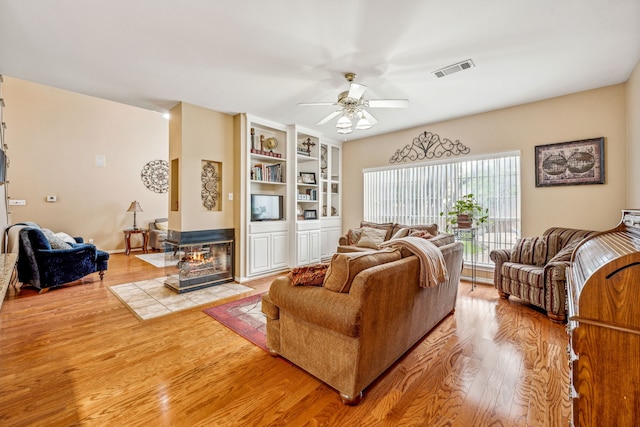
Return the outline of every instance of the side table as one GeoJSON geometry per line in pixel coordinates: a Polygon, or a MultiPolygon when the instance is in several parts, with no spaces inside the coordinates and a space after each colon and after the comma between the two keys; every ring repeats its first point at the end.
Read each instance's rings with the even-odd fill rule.
{"type": "Polygon", "coordinates": [[[128,255],[130,254],[132,248],[131,245],[131,236],[134,234],[142,234],[143,239],[143,243],[141,247],[135,247],[142,249],[143,253],[147,254],[147,248],[149,237],[149,231],[142,229],[126,229],[123,230],[125,242],[125,254],[128,255]]]}
{"type": "Polygon", "coordinates": [[[456,240],[462,242],[464,245],[464,259],[470,260],[471,279],[472,285],[472,291],[476,289],[477,268],[476,270],[478,253],[477,246],[477,227],[466,228],[452,227],[453,233],[456,240]]]}

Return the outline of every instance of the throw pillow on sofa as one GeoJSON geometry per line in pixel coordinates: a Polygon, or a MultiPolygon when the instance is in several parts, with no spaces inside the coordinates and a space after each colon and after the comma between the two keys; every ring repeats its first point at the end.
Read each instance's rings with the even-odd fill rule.
{"type": "Polygon", "coordinates": [[[386,232],[385,239],[383,240],[389,240],[394,233],[394,228],[395,224],[393,223],[378,223],[366,221],[361,221],[360,226],[362,227],[366,227],[379,229],[387,231],[386,232]]]}
{"type": "Polygon", "coordinates": [[[395,261],[401,259],[401,253],[396,249],[389,248],[374,252],[337,253],[333,255],[326,274],[323,286],[327,289],[335,292],[348,293],[354,277],[362,271],[373,266],[395,261]]]}
{"type": "Polygon", "coordinates": [[[403,228],[401,228],[396,232],[392,236],[390,240],[407,237],[407,236],[409,233],[410,229],[407,227],[403,228]]]}
{"type": "Polygon", "coordinates": [[[571,242],[555,254],[548,262],[570,262],[573,251],[582,240],[580,239],[576,239],[571,242]]]}
{"type": "Polygon", "coordinates": [[[426,239],[430,239],[434,237],[432,234],[425,230],[410,230],[409,235],[409,236],[414,237],[420,237],[426,239]]]}
{"type": "Polygon", "coordinates": [[[361,236],[362,228],[355,228],[357,229],[352,229],[348,230],[347,235],[347,240],[348,238],[347,244],[350,245],[356,245],[359,240],[361,236]]]}
{"type": "Polygon", "coordinates": [[[72,246],[59,237],[53,232],[49,229],[43,228],[41,230],[48,241],[52,249],[70,249],[72,246]]]}
{"type": "Polygon", "coordinates": [[[327,263],[317,264],[293,268],[292,268],[288,276],[291,280],[291,285],[294,286],[304,285],[311,286],[322,286],[324,281],[329,264],[327,263]]]}
{"type": "Polygon", "coordinates": [[[428,232],[432,235],[434,236],[438,235],[439,231],[438,230],[438,225],[434,223],[435,224],[425,224],[409,225],[405,225],[397,224],[396,227],[405,228],[409,228],[411,233],[411,231],[419,230],[423,230],[428,232]]]}
{"type": "Polygon", "coordinates": [[[162,231],[168,231],[168,221],[163,221],[159,222],[155,222],[155,228],[162,231]]]}
{"type": "Polygon", "coordinates": [[[73,245],[77,243],[75,239],[71,236],[68,234],[64,232],[56,232],[55,235],[56,236],[61,239],[65,242],[71,245],[73,245]]]}
{"type": "Polygon", "coordinates": [[[388,231],[380,229],[367,227],[363,227],[358,241],[356,244],[357,247],[362,247],[367,248],[378,249],[380,244],[384,242],[387,232],[388,231]]]}
{"type": "Polygon", "coordinates": [[[519,239],[512,253],[510,262],[529,265],[544,266],[549,259],[553,258],[559,249],[560,243],[558,235],[552,235],[536,237],[528,237],[519,239]]]}

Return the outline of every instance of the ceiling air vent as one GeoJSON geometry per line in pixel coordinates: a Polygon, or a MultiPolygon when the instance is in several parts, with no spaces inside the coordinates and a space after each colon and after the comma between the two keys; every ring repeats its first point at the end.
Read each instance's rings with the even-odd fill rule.
{"type": "Polygon", "coordinates": [[[468,69],[474,66],[473,61],[469,59],[440,69],[432,72],[436,77],[441,78],[454,73],[468,69]]]}

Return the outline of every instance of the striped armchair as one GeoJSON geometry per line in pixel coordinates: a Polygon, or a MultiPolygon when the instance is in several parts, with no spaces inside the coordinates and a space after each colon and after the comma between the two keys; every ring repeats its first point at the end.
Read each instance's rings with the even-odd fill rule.
{"type": "Polygon", "coordinates": [[[519,240],[514,248],[510,250],[492,250],[489,257],[495,262],[494,277],[494,284],[501,298],[507,299],[512,295],[545,310],[552,321],[560,323],[564,322],[566,318],[566,279],[565,272],[570,263],[571,255],[577,244],[585,238],[598,232],[594,231],[557,227],[553,227],[545,231],[542,236],[523,238],[519,240]]]}

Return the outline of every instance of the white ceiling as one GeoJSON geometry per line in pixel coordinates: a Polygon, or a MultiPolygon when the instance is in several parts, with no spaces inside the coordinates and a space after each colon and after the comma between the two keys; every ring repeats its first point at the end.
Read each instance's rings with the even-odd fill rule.
{"type": "Polygon", "coordinates": [[[347,140],[389,132],[618,83],[625,82],[640,59],[640,0],[297,0],[0,0],[0,74],[162,112],[181,101],[228,113],[246,112],[284,124],[296,123],[338,139],[334,120],[320,127],[314,124],[335,109],[331,106],[299,107],[298,102],[334,101],[348,85],[343,76],[344,72],[357,72],[357,82],[369,86],[364,98],[409,98],[408,110],[370,110],[380,122],[368,131],[354,131],[347,140]],[[439,68],[471,58],[477,67],[438,80],[431,72],[439,68]]]}

